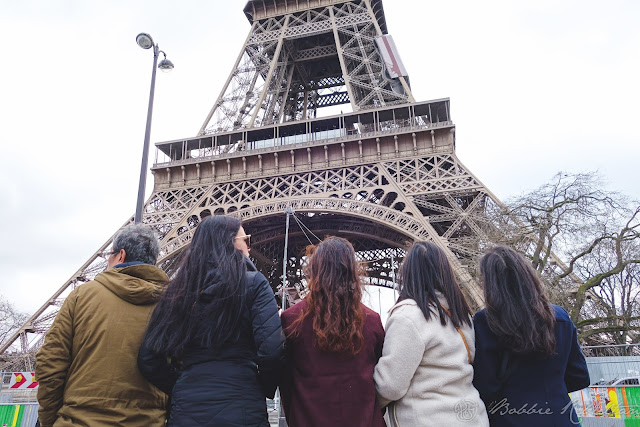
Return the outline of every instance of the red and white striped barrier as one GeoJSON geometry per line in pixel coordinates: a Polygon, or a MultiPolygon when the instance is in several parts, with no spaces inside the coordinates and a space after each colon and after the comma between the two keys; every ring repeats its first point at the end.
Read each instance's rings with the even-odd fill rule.
{"type": "Polygon", "coordinates": [[[11,375],[11,379],[9,385],[9,390],[24,389],[34,389],[38,387],[38,383],[36,380],[34,372],[12,372],[11,375]]]}

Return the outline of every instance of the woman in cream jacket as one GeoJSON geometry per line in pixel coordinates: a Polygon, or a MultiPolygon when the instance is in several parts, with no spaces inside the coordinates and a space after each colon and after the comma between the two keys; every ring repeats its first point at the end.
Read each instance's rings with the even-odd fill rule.
{"type": "Polygon", "coordinates": [[[382,406],[388,405],[389,425],[393,427],[433,426],[462,427],[488,427],[489,423],[484,404],[473,384],[474,332],[469,308],[455,280],[453,272],[443,251],[434,244],[427,242],[419,242],[414,245],[408,253],[401,268],[401,278],[402,286],[398,303],[392,309],[386,325],[386,332],[382,355],[375,369],[374,378],[379,400],[382,406]]]}

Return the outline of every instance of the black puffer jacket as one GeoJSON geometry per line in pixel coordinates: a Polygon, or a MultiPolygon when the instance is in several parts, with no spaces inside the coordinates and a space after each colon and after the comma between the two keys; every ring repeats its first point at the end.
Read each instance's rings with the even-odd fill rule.
{"type": "Polygon", "coordinates": [[[284,338],[273,292],[266,278],[250,264],[246,278],[247,294],[247,308],[244,312],[239,340],[218,350],[194,346],[186,348],[182,360],[182,369],[178,372],[172,371],[165,358],[151,353],[145,347],[141,348],[138,359],[138,367],[145,378],[162,390],[171,395],[170,426],[205,426],[238,427],[243,426],[268,427],[265,397],[273,397],[277,384],[277,380],[284,363],[283,352],[284,338]]]}

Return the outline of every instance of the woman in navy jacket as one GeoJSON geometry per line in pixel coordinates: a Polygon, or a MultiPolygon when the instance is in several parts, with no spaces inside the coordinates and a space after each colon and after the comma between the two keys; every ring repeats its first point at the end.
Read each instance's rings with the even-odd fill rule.
{"type": "Polygon", "coordinates": [[[511,426],[526,427],[579,425],[579,420],[567,393],[588,387],[590,383],[586,362],[577,340],[576,328],[563,308],[551,304],[534,269],[526,259],[510,248],[499,246],[488,251],[481,261],[480,268],[484,283],[486,308],[475,315],[474,320],[476,339],[476,357],[474,363],[474,383],[487,407],[491,426],[511,426]]]}
{"type": "Polygon", "coordinates": [[[284,338],[273,292],[266,278],[256,270],[247,257],[249,253],[247,236],[239,220],[224,215],[205,218],[199,225],[178,271],[154,311],[138,359],[139,371],[153,384],[171,396],[169,426],[199,426],[236,427],[240,426],[269,427],[265,397],[273,397],[284,359],[284,338]],[[180,360],[180,370],[172,370],[167,362],[168,358],[180,360]]]}

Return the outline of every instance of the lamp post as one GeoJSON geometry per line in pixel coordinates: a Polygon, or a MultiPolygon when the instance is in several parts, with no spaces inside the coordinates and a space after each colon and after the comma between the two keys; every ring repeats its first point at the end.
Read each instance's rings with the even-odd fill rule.
{"type": "Polygon", "coordinates": [[[141,48],[146,49],[153,48],[154,56],[151,85],[150,92],[146,126],[139,184],[136,209],[134,219],[135,224],[142,223],[142,214],[144,203],[144,199],[146,183],[146,175],[148,164],[148,156],[154,96],[156,73],[156,66],[164,72],[168,72],[175,67],[172,62],[166,58],[166,52],[159,50],[158,44],[154,44],[153,40],[149,34],[145,33],[139,33],[136,38],[136,42],[141,48]],[[158,64],[156,63],[160,52],[164,55],[164,59],[158,64]]]}

